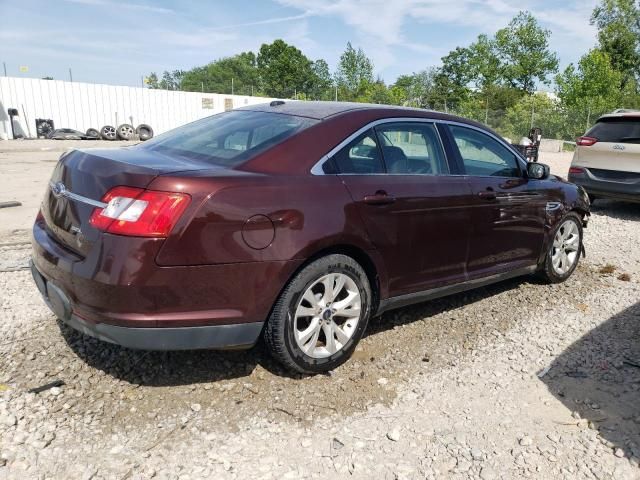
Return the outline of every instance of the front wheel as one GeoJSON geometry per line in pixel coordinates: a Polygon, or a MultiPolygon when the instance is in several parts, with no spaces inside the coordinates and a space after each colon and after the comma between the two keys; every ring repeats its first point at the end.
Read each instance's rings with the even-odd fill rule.
{"type": "Polygon", "coordinates": [[[576,214],[572,212],[561,220],[555,230],[552,243],[547,253],[541,273],[542,277],[551,283],[559,283],[568,279],[575,270],[578,264],[580,255],[582,251],[583,231],[581,218],[576,214]]]}
{"type": "Polygon", "coordinates": [[[264,335],[265,341],[272,355],[287,368],[302,373],[321,373],[334,369],[349,359],[365,330],[371,311],[371,289],[366,273],[354,259],[345,255],[333,254],[321,258],[307,265],[288,283],[275,305],[265,328],[264,335]]]}

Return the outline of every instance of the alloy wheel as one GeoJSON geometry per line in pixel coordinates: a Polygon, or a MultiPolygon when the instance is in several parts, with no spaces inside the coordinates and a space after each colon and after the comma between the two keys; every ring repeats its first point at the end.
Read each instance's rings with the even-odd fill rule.
{"type": "Polygon", "coordinates": [[[310,285],[301,297],[295,312],[294,321],[294,335],[299,348],[307,355],[313,358],[326,358],[340,351],[349,341],[355,332],[361,317],[362,302],[359,290],[353,279],[344,273],[330,273],[320,278],[310,285]]]}
{"type": "Polygon", "coordinates": [[[561,275],[565,275],[574,265],[578,259],[580,244],[580,234],[578,226],[574,221],[568,220],[563,223],[557,231],[554,238],[551,254],[553,268],[556,274],[561,275]]]}

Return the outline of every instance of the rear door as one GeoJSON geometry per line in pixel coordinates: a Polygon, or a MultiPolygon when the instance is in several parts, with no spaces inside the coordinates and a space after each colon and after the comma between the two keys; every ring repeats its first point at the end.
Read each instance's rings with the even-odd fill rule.
{"type": "Polygon", "coordinates": [[[469,187],[464,177],[451,175],[437,130],[432,123],[405,121],[383,123],[362,134],[338,152],[333,160],[360,213],[372,242],[383,256],[388,273],[390,297],[406,294],[465,280],[465,264],[470,225],[469,202],[471,197],[469,187]]]}
{"type": "Polygon", "coordinates": [[[476,278],[536,264],[543,244],[546,206],[549,194],[538,181],[526,179],[522,164],[513,152],[497,139],[478,129],[451,124],[448,129],[452,137],[458,159],[468,178],[473,195],[473,207],[471,211],[472,231],[469,246],[467,269],[470,278],[476,278]]]}

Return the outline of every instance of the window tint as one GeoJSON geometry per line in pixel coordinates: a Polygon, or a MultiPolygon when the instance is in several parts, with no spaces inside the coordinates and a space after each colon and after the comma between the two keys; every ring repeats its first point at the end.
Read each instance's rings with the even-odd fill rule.
{"type": "Polygon", "coordinates": [[[623,143],[640,143],[640,118],[634,117],[628,118],[608,118],[600,119],[586,134],[586,136],[595,138],[602,142],[623,143]]]}
{"type": "Polygon", "coordinates": [[[461,155],[464,165],[467,174],[475,176],[488,176],[519,177],[521,174],[515,154],[509,150],[499,142],[488,135],[473,129],[455,126],[449,126],[450,130],[454,138],[461,155]]]}
{"type": "Polygon", "coordinates": [[[337,168],[339,173],[360,174],[383,173],[384,171],[381,157],[374,131],[369,130],[357,138],[337,153],[333,158],[334,163],[337,168]]]}
{"type": "Polygon", "coordinates": [[[416,122],[408,123],[384,124],[376,128],[387,172],[393,174],[430,174],[435,175],[448,173],[448,169],[440,141],[434,125],[416,122]]]}
{"type": "Polygon", "coordinates": [[[317,120],[289,115],[264,112],[242,111],[230,111],[202,119],[170,131],[145,142],[140,148],[155,150],[178,157],[205,161],[214,165],[233,167],[245,161],[301,131],[317,123],[317,120]]]}

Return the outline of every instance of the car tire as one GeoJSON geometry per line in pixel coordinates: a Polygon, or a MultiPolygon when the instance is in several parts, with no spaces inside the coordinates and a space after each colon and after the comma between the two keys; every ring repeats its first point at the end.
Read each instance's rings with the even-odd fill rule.
{"type": "Polygon", "coordinates": [[[153,130],[149,125],[145,124],[140,124],[136,129],[136,133],[137,133],[141,141],[145,141],[150,139],[153,138],[154,134],[153,130]]]}
{"type": "Polygon", "coordinates": [[[263,333],[266,345],[274,358],[291,371],[308,374],[317,374],[335,369],[349,359],[365,331],[372,308],[372,293],[368,278],[362,267],[351,257],[339,254],[333,254],[318,259],[307,265],[291,279],[282,292],[273,308],[263,333]],[[324,285],[333,285],[328,290],[324,285]]]}
{"type": "Polygon", "coordinates": [[[91,138],[94,139],[99,139],[101,138],[101,134],[98,130],[93,128],[89,128],[86,132],[86,136],[91,138]]]}
{"type": "Polygon", "coordinates": [[[128,124],[122,124],[118,126],[117,131],[117,137],[121,140],[126,140],[124,141],[132,140],[135,134],[135,131],[132,125],[128,124]]]}
{"type": "Polygon", "coordinates": [[[575,212],[570,212],[559,222],[552,235],[551,240],[540,274],[543,279],[550,283],[561,283],[568,279],[576,269],[583,250],[583,236],[582,219],[575,212]]]}
{"type": "Polygon", "coordinates": [[[102,139],[106,140],[113,141],[117,139],[117,135],[115,127],[114,127],[110,125],[106,125],[101,128],[100,133],[102,139]]]}

